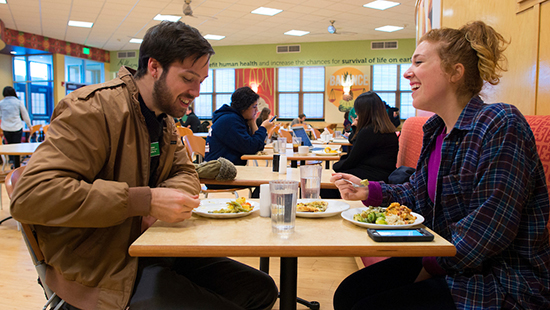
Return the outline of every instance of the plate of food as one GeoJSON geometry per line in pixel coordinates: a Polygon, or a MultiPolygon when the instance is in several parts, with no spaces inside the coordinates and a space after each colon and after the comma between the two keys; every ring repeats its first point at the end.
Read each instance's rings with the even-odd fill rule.
{"type": "Polygon", "coordinates": [[[296,216],[298,217],[317,218],[330,217],[338,214],[350,208],[350,205],[346,203],[341,201],[337,201],[316,199],[297,199],[297,209],[296,216]]]}
{"type": "Polygon", "coordinates": [[[221,199],[207,199],[201,200],[199,207],[193,210],[193,213],[204,217],[215,218],[234,218],[247,216],[259,210],[259,202],[247,201],[245,197],[241,197],[237,199],[219,198],[221,199]]]}
{"type": "Polygon", "coordinates": [[[327,156],[332,156],[330,155],[336,156],[340,154],[341,153],[340,148],[340,146],[335,147],[329,146],[328,146],[321,150],[312,151],[313,154],[327,156]]]}
{"type": "Polygon", "coordinates": [[[420,224],[424,222],[424,217],[412,211],[407,207],[394,202],[388,208],[376,207],[363,207],[350,209],[341,213],[341,216],[346,220],[358,226],[370,228],[402,228],[409,227],[420,224]]]}

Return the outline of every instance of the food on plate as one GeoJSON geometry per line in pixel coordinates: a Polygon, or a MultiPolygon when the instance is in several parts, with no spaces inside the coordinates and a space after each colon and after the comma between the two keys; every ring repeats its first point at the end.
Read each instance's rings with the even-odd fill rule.
{"type": "Polygon", "coordinates": [[[400,225],[413,224],[417,217],[411,214],[411,210],[407,207],[396,202],[389,205],[389,207],[385,209],[381,207],[369,207],[365,210],[360,213],[354,215],[353,219],[360,222],[367,223],[383,225],[400,225]]]}
{"type": "Polygon", "coordinates": [[[324,150],[325,153],[338,153],[338,149],[333,149],[329,147],[326,147],[324,150]]]}
{"type": "Polygon", "coordinates": [[[245,197],[241,197],[234,201],[227,202],[227,208],[223,208],[219,210],[208,211],[208,213],[234,213],[249,212],[253,210],[253,206],[248,202],[247,202],[245,197]]]}
{"type": "Polygon", "coordinates": [[[314,201],[312,202],[305,203],[301,202],[297,204],[297,211],[300,212],[325,212],[328,206],[328,202],[324,201],[314,201]]]}
{"type": "Polygon", "coordinates": [[[369,184],[369,183],[368,179],[364,179],[360,181],[360,184],[364,186],[368,186],[369,184]]]}

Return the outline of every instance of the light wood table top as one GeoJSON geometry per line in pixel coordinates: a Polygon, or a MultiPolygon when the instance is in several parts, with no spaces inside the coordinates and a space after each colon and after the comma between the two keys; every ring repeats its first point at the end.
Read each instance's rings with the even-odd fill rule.
{"type": "Polygon", "coordinates": [[[0,154],[3,155],[32,155],[35,151],[37,147],[42,143],[38,142],[35,142],[37,143],[24,143],[4,144],[0,144],[0,154]]]}
{"type": "MultiPolygon", "coordinates": [[[[192,218],[176,224],[171,224],[158,221],[130,246],[129,253],[133,256],[202,257],[223,256],[248,257],[308,257],[377,256],[381,257],[392,256],[454,256],[456,251],[452,244],[433,232],[435,239],[431,242],[375,242],[368,237],[366,229],[355,225],[345,220],[339,215],[326,218],[297,218],[294,234],[288,239],[282,239],[272,232],[270,218],[259,217],[259,211],[248,216],[230,219],[221,219],[205,218],[194,214],[192,218]]],[[[364,205],[359,201],[344,201],[354,208],[364,205]]]]}
{"type": "MultiPolygon", "coordinates": [[[[206,184],[218,184],[232,186],[257,186],[268,183],[272,180],[291,180],[300,181],[300,172],[299,168],[287,168],[287,174],[281,174],[278,172],[273,172],[273,167],[243,166],[236,166],[237,170],[237,175],[234,181],[218,181],[214,179],[200,179],[200,182],[206,184]]],[[[330,182],[331,175],[334,171],[331,169],[323,169],[321,179],[321,188],[329,188],[334,189],[338,188],[334,184],[330,182]]]]}
{"type": "MultiPolygon", "coordinates": [[[[287,148],[285,155],[287,156],[287,160],[294,161],[320,160],[321,161],[337,161],[341,158],[342,153],[335,155],[318,155],[311,153],[306,154],[308,155],[302,155],[293,152],[292,148],[287,148]]],[[[263,149],[265,154],[261,155],[256,154],[250,155],[245,155],[241,156],[241,160],[273,160],[273,149],[263,149]]]]}

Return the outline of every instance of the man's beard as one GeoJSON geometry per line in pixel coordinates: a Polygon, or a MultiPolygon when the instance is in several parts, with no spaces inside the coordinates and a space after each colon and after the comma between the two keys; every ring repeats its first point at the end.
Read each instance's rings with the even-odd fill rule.
{"type": "Polygon", "coordinates": [[[182,117],[185,113],[187,108],[180,105],[180,100],[172,97],[170,92],[166,84],[166,71],[162,73],[162,74],[159,80],[154,82],[153,92],[152,93],[154,105],[163,113],[178,118],[182,117]]]}

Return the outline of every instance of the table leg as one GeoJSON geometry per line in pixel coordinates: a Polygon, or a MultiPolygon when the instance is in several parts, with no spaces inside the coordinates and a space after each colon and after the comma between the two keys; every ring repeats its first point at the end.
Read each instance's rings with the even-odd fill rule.
{"type": "Polygon", "coordinates": [[[297,168],[298,166],[298,162],[296,160],[292,160],[291,163],[291,168],[297,168]]]}
{"type": "Polygon", "coordinates": [[[325,161],[325,167],[326,169],[330,169],[330,161],[326,160],[328,161],[325,161]]]}
{"type": "Polygon", "coordinates": [[[297,306],[297,257],[281,257],[280,274],[280,310],[296,310],[297,306]]]}
{"type": "Polygon", "coordinates": [[[14,168],[16,168],[20,167],[20,157],[22,157],[18,155],[14,155],[14,168]]]}

